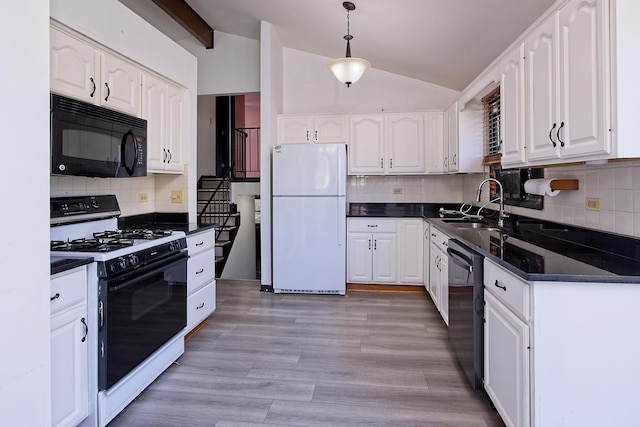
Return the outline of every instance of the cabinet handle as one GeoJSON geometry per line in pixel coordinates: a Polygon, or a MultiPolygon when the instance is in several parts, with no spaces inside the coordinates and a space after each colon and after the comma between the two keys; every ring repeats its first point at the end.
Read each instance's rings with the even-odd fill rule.
{"type": "Polygon", "coordinates": [[[168,154],[168,158],[167,163],[171,163],[172,158],[172,154],[170,150],[169,149],[167,150],[168,154]]]}
{"type": "Polygon", "coordinates": [[[394,159],[390,158],[390,168],[394,167],[393,166],[393,160],[394,159]]]}
{"type": "Polygon", "coordinates": [[[377,224],[373,224],[372,226],[372,224],[368,224],[367,227],[372,228],[377,228],[378,226],[377,224]]]}
{"type": "Polygon", "coordinates": [[[315,139],[317,142],[318,138],[318,132],[316,129],[315,134],[315,139]]]}
{"type": "Polygon", "coordinates": [[[196,310],[200,309],[204,307],[205,303],[203,302],[202,304],[196,307],[196,310]]]}
{"type": "Polygon", "coordinates": [[[204,244],[204,242],[202,241],[200,242],[195,244],[195,246],[200,246],[204,244]]]}
{"type": "Polygon", "coordinates": [[[444,158],[444,167],[448,167],[448,156],[444,158]]]}
{"type": "Polygon", "coordinates": [[[454,154],[452,161],[452,164],[455,166],[457,163],[456,164],[457,160],[457,154],[454,154]]]}
{"type": "Polygon", "coordinates": [[[98,305],[98,310],[100,325],[100,327],[103,327],[104,323],[104,310],[103,303],[101,300],[98,305]]]}
{"type": "Polygon", "coordinates": [[[437,235],[435,233],[431,233],[431,237],[435,237],[437,235]]]}
{"type": "Polygon", "coordinates": [[[107,82],[105,82],[105,86],[107,90],[107,94],[104,100],[107,101],[110,96],[110,90],[109,86],[107,82]]]}
{"type": "Polygon", "coordinates": [[[81,322],[83,325],[85,330],[84,335],[81,340],[81,342],[85,342],[86,338],[88,334],[88,326],[86,322],[84,316],[82,319],[81,317],[81,322]]]}
{"type": "Polygon", "coordinates": [[[499,280],[495,280],[495,281],[494,285],[499,288],[504,290],[505,291],[507,290],[506,285],[500,285],[498,281],[499,280]]]}
{"type": "Polygon", "coordinates": [[[309,132],[307,129],[306,134],[306,140],[309,141],[309,132]]]}
{"type": "Polygon", "coordinates": [[[200,274],[204,272],[204,269],[202,268],[194,274],[197,274],[195,275],[200,274]]]}
{"type": "Polygon", "coordinates": [[[368,242],[368,247],[370,251],[371,249],[371,239],[369,239],[368,242]]]}
{"type": "Polygon", "coordinates": [[[93,97],[95,93],[96,89],[96,85],[94,80],[91,76],[90,81],[91,82],[93,86],[92,91],[90,94],[90,97],[93,97]]]}
{"type": "Polygon", "coordinates": [[[549,138],[554,147],[558,146],[557,145],[555,141],[554,141],[552,136],[553,132],[556,127],[556,123],[554,123],[552,128],[551,129],[549,133],[549,138]]]}
{"type": "Polygon", "coordinates": [[[59,298],[61,296],[59,295],[61,294],[57,293],[52,297],[50,297],[50,301],[53,301],[59,298]]]}
{"type": "Polygon", "coordinates": [[[380,161],[380,167],[383,168],[384,168],[383,162],[383,158],[381,158],[380,161]]]}
{"type": "Polygon", "coordinates": [[[448,243],[447,241],[443,241],[442,244],[444,247],[448,247],[448,243]]]}
{"type": "Polygon", "coordinates": [[[377,250],[377,239],[374,239],[374,250],[377,250]]]}
{"type": "Polygon", "coordinates": [[[165,148],[163,148],[163,158],[162,162],[165,163],[167,158],[167,152],[165,148]]]}
{"type": "Polygon", "coordinates": [[[560,132],[563,127],[564,127],[565,123],[563,122],[561,122],[559,129],[558,127],[557,135],[557,139],[561,146],[562,147],[564,147],[564,140],[563,142],[560,138],[560,132]]]}

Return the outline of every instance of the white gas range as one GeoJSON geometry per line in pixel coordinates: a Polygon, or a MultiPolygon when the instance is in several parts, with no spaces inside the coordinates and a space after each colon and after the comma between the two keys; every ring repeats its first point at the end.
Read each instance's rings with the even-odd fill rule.
{"type": "Polygon", "coordinates": [[[117,230],[117,219],[120,212],[116,197],[112,195],[55,198],[51,198],[51,255],[66,258],[93,258],[96,262],[97,277],[89,282],[89,331],[97,331],[90,339],[89,357],[98,361],[92,364],[97,371],[95,386],[97,414],[94,418],[99,426],[105,426],[110,421],[184,352],[184,329],[186,325],[187,271],[186,233],[169,230],[117,230]]]}

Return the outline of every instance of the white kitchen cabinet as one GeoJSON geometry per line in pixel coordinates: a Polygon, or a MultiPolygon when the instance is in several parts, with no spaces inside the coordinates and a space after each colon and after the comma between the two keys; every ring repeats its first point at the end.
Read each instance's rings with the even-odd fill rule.
{"type": "Polygon", "coordinates": [[[203,231],[192,233],[187,236],[187,246],[189,257],[187,264],[187,323],[186,332],[191,331],[214,312],[216,307],[215,255],[215,229],[208,229],[203,231]]]}
{"type": "Polygon", "coordinates": [[[528,322],[530,318],[529,287],[527,283],[489,261],[485,261],[484,282],[485,288],[484,297],[485,301],[484,328],[484,388],[507,426],[530,426],[530,328],[528,322]]]}
{"type": "Polygon", "coordinates": [[[429,292],[430,276],[430,225],[427,221],[423,221],[423,233],[422,237],[423,247],[423,275],[424,285],[427,292],[429,292]]]}
{"type": "Polygon", "coordinates": [[[184,141],[185,92],[173,86],[165,80],[146,72],[143,77],[143,87],[142,118],[147,119],[147,169],[151,172],[182,172],[184,167],[182,157],[182,149],[184,141]]]}
{"type": "Polygon", "coordinates": [[[425,157],[424,150],[425,146],[424,127],[424,113],[414,113],[412,114],[404,113],[402,114],[387,114],[385,118],[387,134],[386,141],[386,173],[391,174],[422,174],[425,170],[425,157]]]}
{"type": "Polygon", "coordinates": [[[500,138],[501,165],[506,166],[514,166],[523,164],[525,160],[525,85],[524,78],[525,72],[524,57],[525,51],[524,42],[511,51],[502,62],[500,66],[500,138]]]}
{"type": "Polygon", "coordinates": [[[141,116],[140,105],[141,69],[134,64],[97,48],[56,28],[50,27],[50,91],[97,105],[117,110],[137,117],[141,116]]]}
{"type": "Polygon", "coordinates": [[[426,113],[424,118],[426,139],[425,148],[425,173],[443,173],[445,157],[444,153],[445,145],[445,135],[444,123],[445,123],[445,112],[433,112],[426,113]]]}
{"type": "Polygon", "coordinates": [[[361,115],[353,115],[349,117],[349,174],[380,175],[423,174],[425,170],[425,163],[424,113],[395,113],[393,114],[361,115]]]}
{"type": "Polygon", "coordinates": [[[433,301],[440,313],[446,325],[448,325],[448,314],[449,310],[448,295],[448,256],[446,251],[448,246],[449,236],[445,233],[431,225],[430,232],[430,281],[428,290],[433,301]]]}
{"type": "Polygon", "coordinates": [[[353,115],[349,117],[348,169],[348,174],[376,174],[380,175],[385,173],[385,163],[386,148],[384,126],[384,115],[380,114],[376,115],[353,115]]]}
{"type": "Polygon", "coordinates": [[[459,171],[459,130],[458,103],[454,102],[446,111],[446,123],[447,129],[444,148],[443,151],[443,172],[451,172],[451,173],[459,171]]]}
{"type": "Polygon", "coordinates": [[[347,118],[343,115],[323,115],[319,116],[278,116],[278,144],[299,143],[347,143],[347,118]]]}
{"type": "Polygon", "coordinates": [[[398,281],[404,283],[423,283],[423,221],[420,219],[401,219],[397,221],[398,239],[398,281]]]}
{"type": "Polygon", "coordinates": [[[349,218],[347,224],[347,281],[354,283],[397,283],[397,225],[395,219],[367,219],[349,218]]]}
{"type": "Polygon", "coordinates": [[[88,335],[97,331],[89,331],[87,309],[87,276],[86,267],[82,266],[52,276],[50,285],[51,303],[51,426],[74,426],[78,424],[88,416],[89,410],[88,335]]]}
{"type": "Polygon", "coordinates": [[[551,163],[597,155],[605,156],[611,152],[611,140],[608,129],[609,82],[608,75],[608,29],[607,16],[608,0],[571,0],[531,32],[526,39],[526,90],[528,131],[526,137],[526,164],[538,164],[551,163]]]}

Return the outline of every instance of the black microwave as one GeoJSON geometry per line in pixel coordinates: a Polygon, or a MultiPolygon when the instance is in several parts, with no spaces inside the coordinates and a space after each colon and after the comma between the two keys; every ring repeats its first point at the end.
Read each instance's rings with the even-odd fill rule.
{"type": "Polygon", "coordinates": [[[146,120],[135,117],[105,108],[51,93],[50,127],[51,159],[51,174],[96,177],[138,177],[147,175],[147,124],[146,120]]]}

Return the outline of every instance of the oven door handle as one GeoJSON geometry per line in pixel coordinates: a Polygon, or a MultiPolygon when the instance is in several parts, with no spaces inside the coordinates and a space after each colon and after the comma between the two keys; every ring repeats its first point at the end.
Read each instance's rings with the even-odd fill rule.
{"type": "Polygon", "coordinates": [[[114,292],[130,286],[135,285],[135,283],[130,280],[133,277],[138,280],[142,280],[164,269],[169,266],[182,261],[186,262],[188,255],[186,251],[184,251],[172,256],[167,257],[125,274],[112,279],[107,279],[107,292],[114,292]],[[113,285],[109,283],[114,283],[113,285]]]}

